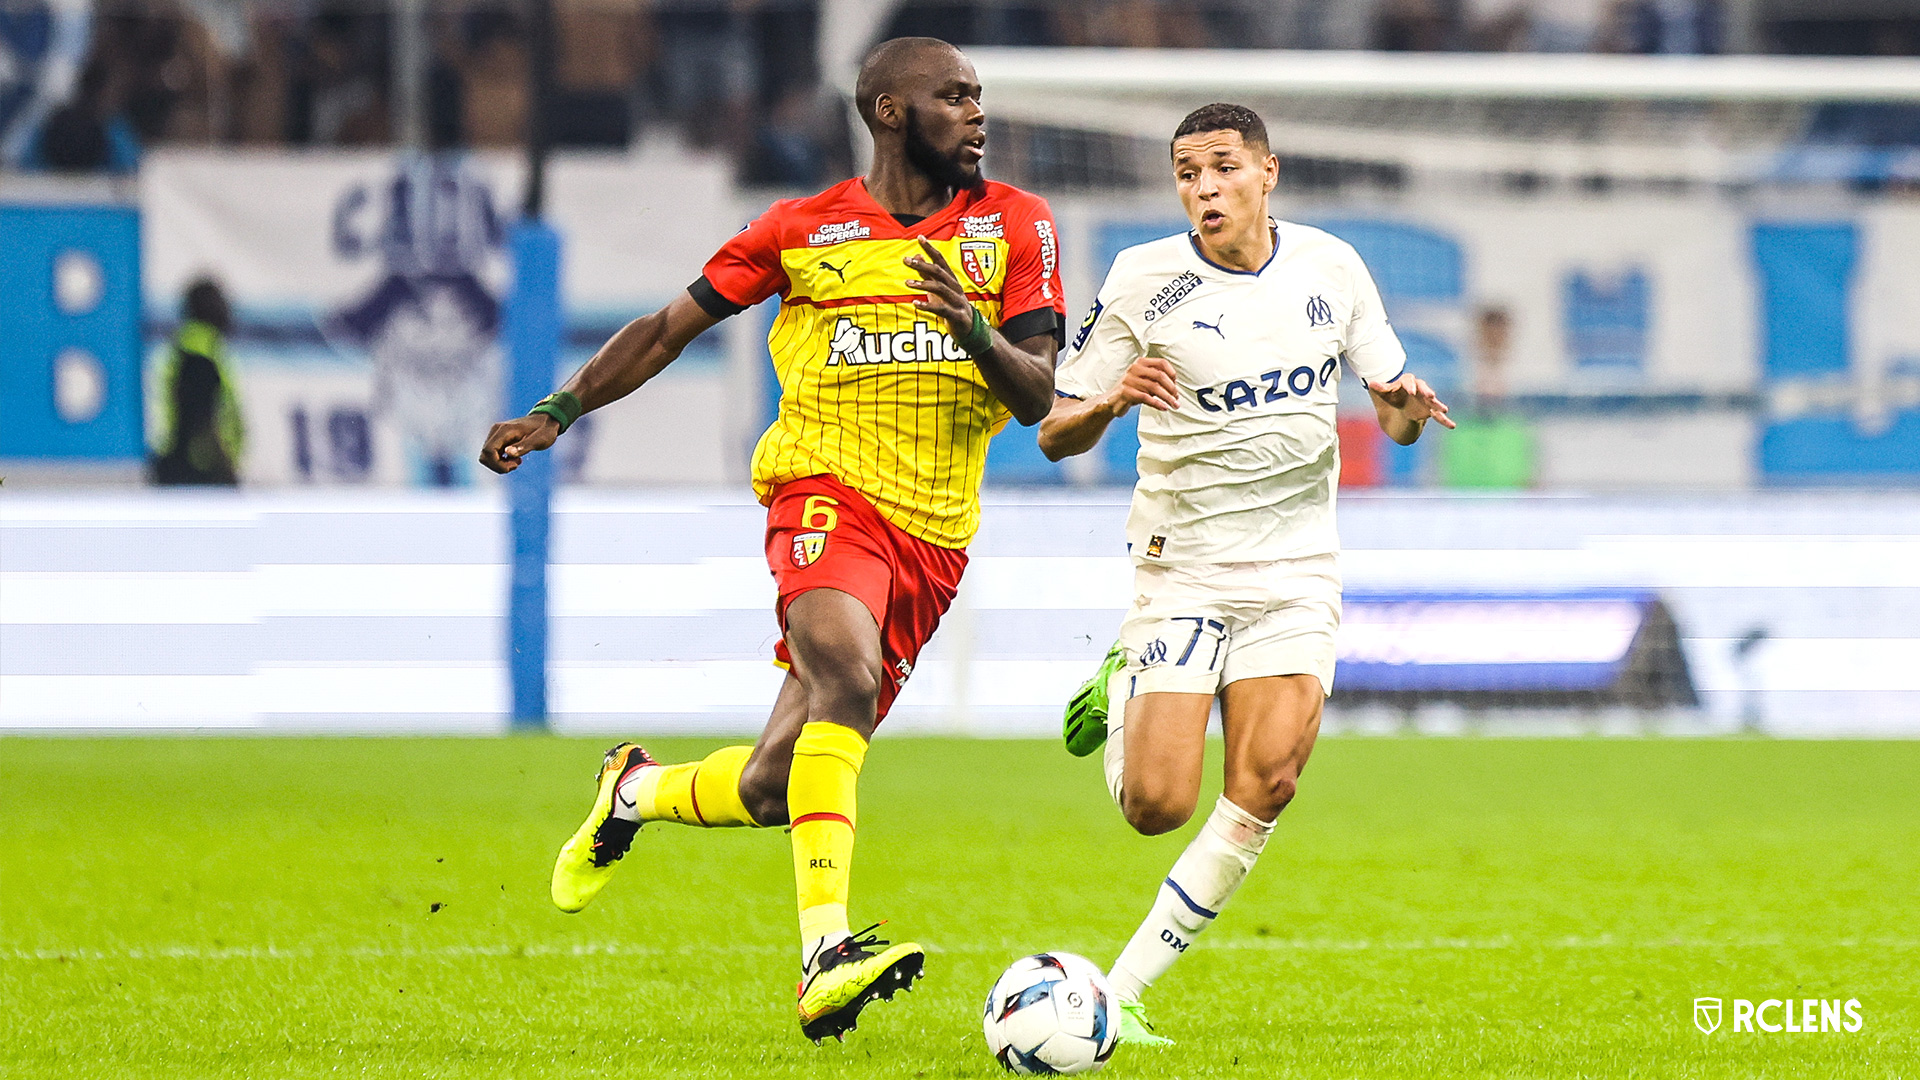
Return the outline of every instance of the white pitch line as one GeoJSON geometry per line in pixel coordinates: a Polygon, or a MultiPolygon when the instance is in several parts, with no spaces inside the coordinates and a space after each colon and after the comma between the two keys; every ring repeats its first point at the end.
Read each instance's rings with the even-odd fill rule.
{"type": "MultiPolygon", "coordinates": [[[[400,959],[650,957],[707,954],[711,949],[689,945],[667,948],[612,942],[570,944],[483,945],[412,948],[315,949],[310,947],[246,946],[205,948],[188,946],[119,950],[75,949],[10,950],[0,953],[0,962],[32,962],[143,960],[229,960],[400,959]]],[[[1778,938],[1718,940],[1677,938],[1629,942],[1606,935],[1592,938],[1570,937],[1544,939],[1488,938],[1440,938],[1404,941],[1340,940],[1267,937],[1230,937],[1203,941],[1206,950],[1332,952],[1405,951],[1481,951],[1541,949],[1672,949],[1833,948],[1920,949],[1920,939],[1851,939],[1793,942],[1778,938]]],[[[1015,953],[1024,946],[1008,945],[927,946],[927,952],[963,955],[1015,953]]],[[[754,954],[790,952],[786,945],[733,945],[728,952],[754,954]]]]}

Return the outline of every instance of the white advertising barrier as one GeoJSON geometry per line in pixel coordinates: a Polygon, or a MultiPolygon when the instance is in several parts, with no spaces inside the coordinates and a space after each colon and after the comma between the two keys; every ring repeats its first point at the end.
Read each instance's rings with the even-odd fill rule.
{"type": "MultiPolygon", "coordinates": [[[[9,731],[222,730],[378,733],[504,731],[505,514],[491,495],[391,493],[9,497],[0,509],[0,726],[9,731]]],[[[1715,732],[1750,728],[1788,736],[1920,736],[1920,497],[1773,494],[1705,499],[1346,497],[1341,508],[1351,620],[1339,639],[1342,665],[1480,666],[1607,661],[1631,635],[1630,613],[1613,604],[1495,602],[1472,608],[1364,608],[1360,596],[1449,597],[1606,589],[1651,590],[1672,611],[1699,706],[1658,711],[1505,708],[1480,711],[1417,700],[1401,709],[1331,705],[1330,729],[1715,732]]],[[[783,674],[768,662],[776,633],[762,545],[764,510],[735,494],[615,495],[572,489],[556,501],[551,646],[553,723],[561,731],[747,733],[759,728],[783,674]]],[[[1131,565],[1120,553],[1124,492],[1078,496],[991,495],[962,591],[887,722],[887,730],[1054,736],[1062,702],[1105,652],[1131,593],[1131,565]]]]}
{"type": "MultiPolygon", "coordinates": [[[[369,152],[285,153],[160,150],[140,171],[145,294],[151,323],[171,324],[184,287],[203,274],[220,282],[236,305],[240,323],[231,344],[248,432],[242,479],[251,485],[422,484],[438,469],[457,482],[472,481],[478,440],[503,407],[494,334],[510,273],[504,253],[505,231],[519,212],[524,169],[513,154],[481,154],[416,158],[369,152]]],[[[631,156],[560,154],[551,165],[548,216],[564,236],[562,280],[567,321],[562,370],[578,364],[622,323],[660,307],[693,280],[708,257],[744,222],[723,160],[648,148],[631,156]]],[[[732,326],[697,343],[645,393],[595,416],[569,440],[568,474],[606,483],[717,483],[736,478],[757,418],[758,353],[752,325],[732,326]]]]}

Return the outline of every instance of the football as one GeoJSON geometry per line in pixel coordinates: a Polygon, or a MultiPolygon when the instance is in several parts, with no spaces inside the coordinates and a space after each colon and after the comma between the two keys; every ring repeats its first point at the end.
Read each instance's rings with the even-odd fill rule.
{"type": "Polygon", "coordinates": [[[1010,1072],[1023,1075],[1095,1072],[1112,1056],[1118,1037],[1117,1005],[1101,968],[1083,957],[1061,951],[1026,956],[1014,962],[998,979],[987,996],[983,1025],[989,1052],[1010,1072]]]}

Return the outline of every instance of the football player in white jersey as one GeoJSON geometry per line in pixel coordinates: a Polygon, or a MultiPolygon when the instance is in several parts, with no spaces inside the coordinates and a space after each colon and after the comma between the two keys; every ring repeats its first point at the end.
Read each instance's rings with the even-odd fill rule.
{"type": "Polygon", "coordinates": [[[1139,475],[1126,528],[1136,594],[1109,659],[1068,708],[1068,749],[1083,756],[1104,743],[1108,786],[1131,826],[1149,836],[1180,828],[1195,812],[1210,706],[1220,698],[1225,742],[1225,789],[1204,826],[1165,879],[1149,913],[1109,975],[1122,1006],[1122,1041],[1165,1044],[1148,1026],[1140,996],[1217,916],[1259,856],[1311,752],[1333,676],[1342,595],[1333,504],[1339,469],[1335,412],[1342,364],[1365,381],[1382,428],[1397,443],[1413,444],[1429,419],[1453,427],[1433,389],[1410,372],[1370,275],[1353,247],[1318,229],[1270,219],[1267,201],[1279,175],[1262,120],[1247,108],[1215,103],[1186,116],[1171,141],[1173,175],[1193,230],[1121,251],[1056,374],[1057,400],[1038,437],[1053,461],[1092,449],[1110,422],[1141,404],[1139,475]]]}

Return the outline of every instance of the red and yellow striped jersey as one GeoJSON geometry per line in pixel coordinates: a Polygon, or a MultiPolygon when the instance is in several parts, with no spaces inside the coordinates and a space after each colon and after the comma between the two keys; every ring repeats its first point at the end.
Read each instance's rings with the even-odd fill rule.
{"type": "Polygon", "coordinates": [[[1054,222],[1043,198],[995,181],[960,193],[942,211],[911,224],[901,224],[874,201],[858,177],[809,198],[778,202],[723,247],[704,268],[704,281],[724,302],[744,308],[779,293],[783,303],[767,340],[782,392],[776,420],[756,446],[752,467],[754,489],[764,503],[778,483],[828,473],[868,498],[886,519],[913,536],[944,547],[963,548],[979,528],[979,492],[989,440],[1010,418],[973,361],[960,350],[943,321],[912,306],[921,295],[904,284],[919,275],[903,263],[925,237],[941,251],[978,309],[1012,341],[1059,329],[1064,311],[1054,222]]]}

